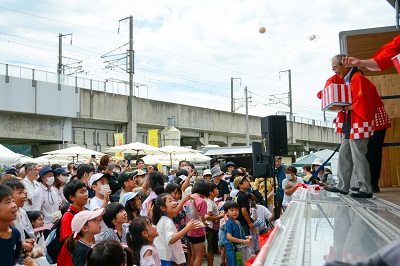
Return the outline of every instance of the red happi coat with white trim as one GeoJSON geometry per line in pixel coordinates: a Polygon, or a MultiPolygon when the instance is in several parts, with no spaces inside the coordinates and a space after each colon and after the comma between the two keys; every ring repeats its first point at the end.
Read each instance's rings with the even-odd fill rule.
{"type": "MultiPolygon", "coordinates": [[[[359,139],[368,138],[373,135],[374,130],[377,130],[390,127],[390,121],[384,108],[383,103],[373,83],[368,80],[359,70],[352,76],[350,83],[353,101],[352,106],[353,110],[350,112],[351,120],[350,139],[359,139]]],[[[335,120],[336,126],[335,131],[341,133],[345,117],[349,112],[339,112],[335,120]]],[[[327,80],[325,87],[333,83],[344,84],[344,80],[338,75],[335,75],[327,80]]]]}

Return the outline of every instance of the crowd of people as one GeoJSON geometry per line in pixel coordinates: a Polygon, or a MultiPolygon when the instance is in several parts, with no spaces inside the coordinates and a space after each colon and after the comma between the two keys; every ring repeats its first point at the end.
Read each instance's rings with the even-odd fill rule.
{"type": "MultiPolygon", "coordinates": [[[[221,170],[219,163],[215,163],[210,169],[203,169],[200,175],[193,165],[186,161],[182,161],[176,166],[172,166],[168,176],[160,172],[155,165],[146,165],[142,159],[138,159],[135,165],[130,165],[125,161],[115,162],[111,155],[104,155],[98,162],[94,158],[86,163],[77,162],[68,164],[65,168],[58,164],[41,166],[33,163],[4,167],[0,181],[0,259],[3,265],[40,265],[39,259],[59,265],[200,265],[205,257],[209,266],[214,264],[214,254],[221,254],[221,265],[237,265],[236,252],[246,250],[255,255],[259,250],[258,236],[272,228],[275,217],[273,213],[273,179],[252,178],[243,167],[238,167],[232,162],[226,163],[226,172],[221,170]],[[55,258],[49,255],[55,251],[46,252],[54,239],[58,239],[60,244],[55,258]]],[[[294,189],[287,188],[303,180],[296,177],[296,168],[289,166],[284,171],[285,182],[278,177],[280,184],[284,186],[285,202],[291,200],[285,196],[294,189]]]]}
{"type": "Polygon", "coordinates": [[[146,165],[142,159],[138,159],[134,167],[125,161],[115,162],[111,155],[104,155],[98,162],[94,159],[87,163],[71,163],[65,168],[60,165],[42,166],[30,163],[23,165],[9,166],[4,169],[0,181],[0,249],[8,252],[0,252],[0,260],[6,265],[36,265],[37,258],[46,256],[48,262],[63,265],[189,265],[200,266],[205,257],[209,266],[214,265],[214,254],[221,254],[221,265],[238,265],[237,252],[254,255],[260,250],[259,235],[273,228],[273,222],[285,211],[299,184],[310,181],[326,188],[337,185],[329,168],[320,167],[324,163],[319,157],[310,165],[303,165],[301,178],[296,167],[283,165],[281,156],[275,157],[276,177],[254,178],[245,169],[230,161],[225,164],[223,171],[217,161],[210,169],[205,169],[199,174],[193,165],[185,160],[170,168],[169,175],[165,175],[158,170],[156,165],[146,165]],[[54,238],[58,238],[61,245],[54,260],[45,252],[54,238]],[[59,229],[56,236],[57,224],[59,229]]]}

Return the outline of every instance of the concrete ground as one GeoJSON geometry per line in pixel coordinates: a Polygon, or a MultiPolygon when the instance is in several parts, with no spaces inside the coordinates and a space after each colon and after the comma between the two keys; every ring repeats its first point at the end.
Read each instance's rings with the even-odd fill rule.
{"type": "MultiPolygon", "coordinates": [[[[212,265],[216,266],[219,266],[221,261],[221,259],[220,255],[215,255],[214,258],[214,264],[212,265]]],[[[205,257],[202,263],[202,266],[207,266],[207,260],[205,257]]]]}

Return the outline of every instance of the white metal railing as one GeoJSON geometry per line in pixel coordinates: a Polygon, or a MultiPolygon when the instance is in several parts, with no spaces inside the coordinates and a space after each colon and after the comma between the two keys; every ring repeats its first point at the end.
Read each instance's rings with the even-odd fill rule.
{"type": "Polygon", "coordinates": [[[58,75],[57,73],[40,70],[24,67],[7,64],[0,63],[0,74],[7,76],[15,77],[40,81],[64,85],[82,88],[82,89],[86,89],[124,95],[128,95],[129,89],[128,84],[123,82],[115,82],[111,80],[97,81],[99,80],[88,79],[67,75],[62,74],[58,75]]]}
{"type": "MultiPolygon", "coordinates": [[[[0,74],[7,76],[17,77],[22,78],[58,84],[72,86],[90,90],[101,91],[114,94],[127,95],[129,94],[129,83],[121,81],[119,83],[112,80],[107,80],[101,81],[60,74],[59,76],[57,73],[24,67],[1,63],[0,64],[0,74]]],[[[323,127],[334,128],[333,123],[316,120],[297,116],[290,117],[287,113],[287,121],[294,121],[294,122],[323,127]]]]}

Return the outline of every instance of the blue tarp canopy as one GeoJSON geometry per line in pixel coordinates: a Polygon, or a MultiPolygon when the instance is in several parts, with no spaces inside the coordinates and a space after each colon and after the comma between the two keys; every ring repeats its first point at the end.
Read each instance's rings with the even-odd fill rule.
{"type": "MultiPolygon", "coordinates": [[[[317,154],[312,153],[303,157],[299,158],[300,159],[292,164],[292,165],[296,167],[301,167],[306,164],[309,164],[311,167],[311,165],[317,157],[318,158],[322,158],[317,155],[317,154]]],[[[331,166],[331,163],[329,162],[325,165],[327,166],[331,166]]]]}

